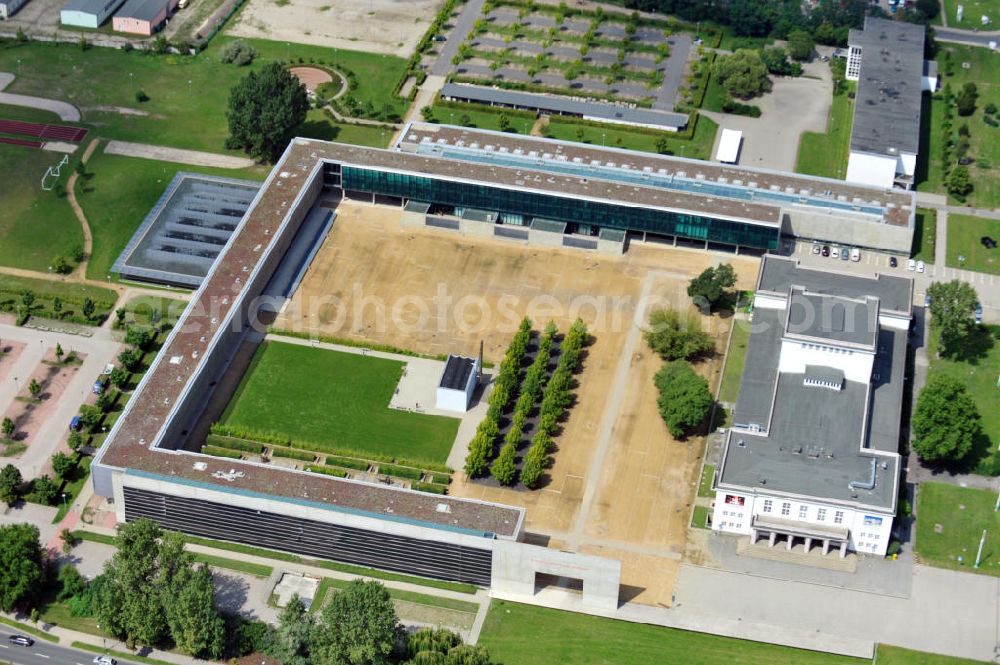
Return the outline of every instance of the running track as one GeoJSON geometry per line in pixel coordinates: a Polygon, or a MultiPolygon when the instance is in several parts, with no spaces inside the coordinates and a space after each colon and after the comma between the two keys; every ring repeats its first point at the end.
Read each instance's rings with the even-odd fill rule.
{"type": "Polygon", "coordinates": [[[23,135],[44,139],[66,141],[77,143],[83,140],[87,133],[86,129],[62,125],[41,124],[10,120],[0,119],[0,133],[23,135]]]}

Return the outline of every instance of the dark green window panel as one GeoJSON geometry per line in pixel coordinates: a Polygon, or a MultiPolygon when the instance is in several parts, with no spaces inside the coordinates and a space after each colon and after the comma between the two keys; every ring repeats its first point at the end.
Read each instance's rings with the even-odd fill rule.
{"type": "Polygon", "coordinates": [[[579,225],[591,225],[606,228],[671,235],[720,243],[765,249],[777,249],[779,229],[691,214],[678,213],[575,199],[539,193],[504,189],[499,187],[456,182],[427,177],[401,174],[348,166],[342,167],[342,185],[344,189],[412,199],[450,206],[474,208],[556,220],[579,225]]]}

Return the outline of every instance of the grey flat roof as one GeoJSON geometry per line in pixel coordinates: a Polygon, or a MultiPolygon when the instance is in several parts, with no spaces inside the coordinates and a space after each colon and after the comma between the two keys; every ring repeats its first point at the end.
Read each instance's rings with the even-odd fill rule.
{"type": "Polygon", "coordinates": [[[748,426],[757,425],[766,428],[770,414],[774,390],[786,313],[782,309],[756,308],[753,313],[753,326],[748,344],[745,363],[737,401],[733,414],[734,425],[748,426]]]}
{"type": "Polygon", "coordinates": [[[816,381],[843,386],[845,376],[843,370],[831,367],[819,365],[806,365],[804,379],[806,381],[816,381]]]}
{"type": "Polygon", "coordinates": [[[896,452],[899,448],[900,426],[902,411],[905,374],[905,358],[907,346],[907,332],[881,327],[878,336],[878,349],[873,366],[872,389],[872,401],[869,420],[868,445],[872,449],[889,452],[896,452]]]}
{"type": "Polygon", "coordinates": [[[440,93],[442,97],[466,100],[478,103],[507,105],[566,114],[585,116],[602,119],[612,122],[657,125],[665,127],[685,127],[688,121],[688,115],[644,108],[622,106],[603,102],[551,95],[525,92],[482,86],[451,83],[445,83],[440,93]]]}
{"type": "Polygon", "coordinates": [[[449,355],[446,362],[439,385],[439,387],[454,390],[464,391],[475,366],[475,360],[471,358],[449,355]]]}
{"type": "Polygon", "coordinates": [[[878,302],[875,298],[857,299],[809,292],[793,286],[790,294],[786,332],[794,336],[857,346],[869,349],[874,348],[878,324],[878,302]]]}
{"type": "Polygon", "coordinates": [[[852,30],[849,39],[850,46],[862,48],[860,76],[858,83],[850,148],[855,151],[886,155],[895,155],[904,152],[916,154],[919,149],[925,26],[867,16],[864,31],[852,30]]]}
{"type": "Polygon", "coordinates": [[[71,0],[61,9],[64,11],[76,11],[84,13],[88,13],[98,15],[102,13],[106,0],[71,0]]]}
{"type": "Polygon", "coordinates": [[[116,17],[129,18],[146,21],[152,21],[167,7],[169,0],[128,0],[115,15],[116,17]]]}
{"type": "Polygon", "coordinates": [[[881,312],[890,311],[907,315],[911,312],[913,283],[911,279],[881,274],[871,277],[801,267],[797,260],[768,254],[764,258],[758,282],[758,290],[788,295],[791,285],[800,286],[811,292],[860,299],[872,296],[879,299],[881,312]]]}

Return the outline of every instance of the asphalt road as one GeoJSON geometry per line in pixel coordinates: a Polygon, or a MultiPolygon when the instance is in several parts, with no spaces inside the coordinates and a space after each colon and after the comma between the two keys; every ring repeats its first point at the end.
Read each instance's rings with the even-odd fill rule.
{"type": "Polygon", "coordinates": [[[991,41],[1000,43],[1000,33],[993,31],[984,33],[935,26],[934,31],[936,40],[941,41],[966,44],[974,46],[988,46],[991,41]]]}
{"type": "MultiPolygon", "coordinates": [[[[16,665],[91,665],[96,654],[91,652],[56,645],[41,639],[37,639],[30,635],[36,642],[30,647],[9,644],[9,635],[20,634],[4,624],[0,630],[0,662],[16,665]]],[[[119,665],[140,665],[137,663],[117,658],[119,665]]]]}

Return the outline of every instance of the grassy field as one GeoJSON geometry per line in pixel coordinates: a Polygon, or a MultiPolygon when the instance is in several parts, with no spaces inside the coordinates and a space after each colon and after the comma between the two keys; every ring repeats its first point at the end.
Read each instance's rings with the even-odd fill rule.
{"type": "Polygon", "coordinates": [[[478,644],[487,647],[493,660],[519,665],[548,665],[561,662],[576,665],[723,665],[805,665],[862,664],[868,661],[680,630],[626,622],[495,600],[492,604],[478,644]]]}
{"type": "MultiPolygon", "coordinates": [[[[951,140],[956,141],[958,129],[966,123],[970,130],[970,145],[969,156],[976,162],[968,167],[975,189],[965,200],[974,207],[992,208],[1000,206],[1000,127],[992,127],[984,122],[984,108],[991,103],[1000,106],[1000,69],[995,66],[994,55],[989,49],[949,44],[939,49],[937,60],[942,77],[941,85],[950,84],[953,93],[957,95],[967,81],[977,84],[978,94],[976,110],[970,117],[953,116],[951,140]],[[947,52],[951,62],[949,67],[945,58],[947,52]]],[[[928,155],[925,172],[917,174],[923,179],[921,190],[943,191],[940,158],[944,137],[941,130],[944,101],[936,97],[931,103],[931,119],[929,125],[922,128],[922,148],[928,155]]],[[[997,0],[989,4],[1000,5],[997,0]]],[[[994,19],[1000,21],[1000,13],[994,19]]]]}
{"type": "Polygon", "coordinates": [[[400,457],[415,461],[445,462],[460,423],[457,419],[411,413],[390,409],[388,405],[404,368],[404,363],[348,353],[342,353],[291,344],[269,342],[261,346],[223,417],[223,423],[264,432],[279,432],[293,439],[328,445],[332,448],[350,449],[400,457]]]}
{"type": "Polygon", "coordinates": [[[200,553],[193,553],[193,557],[195,561],[212,567],[235,571],[265,578],[270,577],[273,571],[272,567],[261,564],[226,558],[224,557],[200,553]]]}
{"type": "MultiPolygon", "coordinates": [[[[474,614],[478,613],[479,605],[473,602],[447,598],[392,588],[387,588],[389,595],[394,599],[435,607],[474,614]]],[[[310,607],[310,611],[317,611],[326,603],[331,590],[338,591],[348,586],[349,581],[333,578],[323,578],[320,583],[310,607]]]]}
{"type": "Polygon", "coordinates": [[[796,164],[796,172],[812,175],[843,179],[846,175],[853,116],[854,100],[848,98],[848,92],[856,90],[856,83],[850,82],[833,98],[826,133],[804,132],[801,137],[796,164]]]}
{"type": "Polygon", "coordinates": [[[218,60],[221,50],[230,39],[219,36],[203,54],[194,57],[146,55],[139,51],[127,53],[115,49],[93,48],[84,51],[69,45],[55,46],[38,42],[19,43],[7,40],[0,45],[0,71],[16,71],[20,59],[22,71],[33,74],[17,78],[7,91],[58,98],[82,107],[84,120],[103,136],[187,148],[223,152],[227,126],[225,112],[230,88],[249,71],[258,69],[268,61],[288,59],[334,63],[354,73],[359,86],[350,94],[363,104],[370,103],[377,110],[387,106],[399,112],[405,110],[406,102],[390,95],[406,70],[406,61],[397,57],[262,40],[246,40],[258,51],[259,57],[248,67],[223,64],[218,60]],[[99,106],[141,107],[148,115],[128,115],[94,109],[99,106]],[[140,104],[134,98],[140,88],[150,99],[140,104]]]}
{"type": "Polygon", "coordinates": [[[662,137],[666,139],[666,153],[697,159],[710,159],[718,125],[708,117],[700,116],[697,121],[694,136],[690,139],[675,138],[670,132],[650,133],[618,128],[613,125],[593,125],[578,123],[568,119],[558,118],[551,118],[545,132],[547,136],[558,139],[649,152],[657,152],[657,140],[662,137]]]}
{"type": "Polygon", "coordinates": [[[885,645],[878,645],[876,663],[878,665],[983,665],[984,661],[978,661],[909,650],[904,648],[885,645]]]}
{"type": "Polygon", "coordinates": [[[1000,220],[986,219],[956,214],[948,214],[947,248],[947,265],[951,267],[959,267],[974,271],[995,274],[1000,274],[1000,249],[988,249],[980,242],[981,236],[989,236],[1000,243],[1000,220]],[[963,261],[959,261],[959,255],[964,257],[963,261]]]}
{"type": "Polygon", "coordinates": [[[963,383],[975,400],[981,417],[985,436],[970,455],[970,470],[984,475],[997,475],[1000,471],[1000,453],[997,449],[1000,442],[997,438],[1000,433],[1000,388],[996,385],[1000,372],[1000,326],[982,327],[975,339],[975,353],[968,360],[955,360],[936,357],[937,333],[932,331],[929,341],[928,356],[930,360],[930,371],[950,375],[963,383]]]}
{"type": "Polygon", "coordinates": [[[100,146],[87,163],[87,174],[78,180],[75,188],[78,201],[87,217],[93,236],[93,249],[87,272],[90,279],[106,279],[115,260],[177,172],[184,171],[261,181],[267,174],[264,166],[244,170],[216,169],[106,154],[100,146]]]}
{"type": "Polygon", "coordinates": [[[508,130],[502,130],[499,121],[501,115],[505,115],[502,111],[492,112],[474,108],[458,108],[443,106],[433,106],[432,110],[434,118],[437,122],[464,126],[481,129],[499,131],[507,131],[512,133],[527,134],[535,123],[533,119],[517,115],[506,114],[509,121],[508,130]],[[467,122],[465,122],[463,117],[467,117],[467,122]]]}
{"type": "Polygon", "coordinates": [[[738,397],[740,382],[745,363],[747,348],[749,342],[750,332],[749,322],[741,319],[734,319],[734,326],[731,339],[718,398],[722,402],[735,403],[738,397]]]}
{"type": "MultiPolygon", "coordinates": [[[[68,256],[76,245],[82,247],[83,237],[82,231],[66,197],[65,184],[76,162],[72,156],[69,164],[61,169],[61,176],[53,191],[41,190],[41,181],[48,168],[56,165],[62,158],[61,154],[28,147],[0,144],[0,179],[3,183],[2,208],[0,219],[0,265],[45,272],[56,255],[68,256]]],[[[13,119],[34,120],[38,119],[22,115],[13,119]]],[[[0,113],[0,117],[13,117],[5,113],[0,113]]]]}
{"type": "Polygon", "coordinates": [[[66,494],[65,499],[62,503],[58,504],[58,510],[52,521],[53,524],[57,524],[62,521],[69,508],[74,502],[86,482],[89,478],[90,466],[93,458],[85,456],[80,458],[75,469],[69,477],[61,490],[61,494],[66,494]]]}
{"type": "Polygon", "coordinates": [[[913,258],[922,260],[927,264],[934,264],[937,226],[937,220],[936,209],[918,208],[915,217],[915,226],[913,252],[913,258]]]}
{"type": "Polygon", "coordinates": [[[391,140],[394,131],[391,127],[384,129],[377,126],[347,123],[335,121],[321,109],[311,109],[307,114],[306,120],[299,128],[298,135],[319,139],[372,147],[386,148],[391,140]]]}
{"type": "Polygon", "coordinates": [[[713,74],[709,79],[702,102],[701,108],[710,111],[719,112],[723,112],[723,107],[727,99],[728,95],[725,89],[718,81],[718,80],[713,74]]]}
{"type": "Polygon", "coordinates": [[[0,274],[0,297],[12,294],[19,295],[25,291],[32,291],[37,298],[32,308],[37,308],[40,304],[47,306],[46,301],[53,297],[59,297],[69,302],[90,298],[96,302],[100,313],[100,303],[114,303],[117,299],[117,293],[109,289],[89,285],[23,277],[4,274],[0,274]]]}
{"type": "Polygon", "coordinates": [[[983,553],[981,565],[977,572],[1000,577],[1000,544],[995,540],[1000,524],[1000,512],[993,511],[998,495],[994,492],[940,483],[926,482],[919,485],[917,500],[917,516],[916,553],[920,561],[939,567],[975,572],[974,564],[981,536],[984,529],[989,531],[983,553]],[[941,533],[936,532],[936,525],[941,525],[941,533]],[[957,560],[961,555],[963,562],[957,560]]]}
{"type": "Polygon", "coordinates": [[[942,9],[946,16],[948,27],[983,30],[997,30],[997,23],[1000,19],[1000,0],[942,0],[942,9]],[[963,19],[958,22],[957,13],[957,8],[960,4],[964,6],[963,19]],[[981,18],[984,14],[988,16],[991,22],[990,26],[983,26],[981,18]]]}

